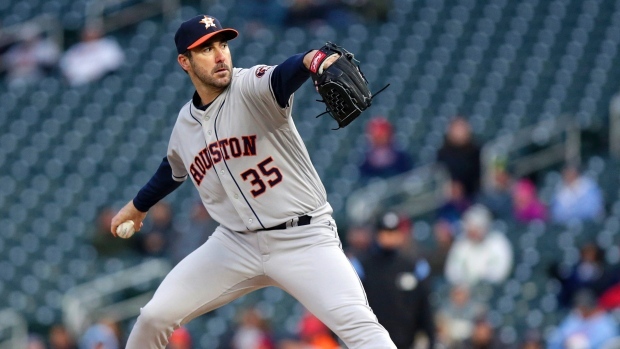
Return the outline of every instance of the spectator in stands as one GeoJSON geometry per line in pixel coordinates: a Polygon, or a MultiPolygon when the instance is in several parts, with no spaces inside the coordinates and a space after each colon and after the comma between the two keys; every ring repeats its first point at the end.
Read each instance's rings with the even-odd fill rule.
{"type": "Polygon", "coordinates": [[[513,218],[513,189],[514,181],[511,173],[504,161],[500,161],[493,165],[493,172],[490,187],[483,190],[477,199],[478,202],[489,208],[493,215],[498,218],[507,220],[513,218]]]}
{"type": "Polygon", "coordinates": [[[76,342],[65,326],[61,324],[54,324],[50,329],[48,335],[49,345],[50,345],[49,349],[77,349],[76,342]]]}
{"type": "Polygon", "coordinates": [[[179,262],[197,248],[207,241],[210,235],[214,232],[216,227],[219,225],[208,213],[201,201],[196,201],[193,206],[190,218],[186,225],[175,231],[177,235],[171,240],[171,248],[172,260],[175,264],[179,262]]]}
{"type": "Polygon", "coordinates": [[[303,316],[299,324],[298,333],[299,340],[290,339],[286,339],[279,342],[278,349],[339,349],[341,348],[332,331],[317,318],[309,312],[306,312],[303,316]]]}
{"type": "Polygon", "coordinates": [[[117,349],[122,347],[122,344],[120,340],[118,325],[113,321],[109,319],[101,319],[101,320],[89,327],[83,335],[80,341],[79,349],[117,349]]]}
{"type": "Polygon", "coordinates": [[[170,205],[166,202],[161,201],[151,208],[149,219],[145,222],[144,226],[140,232],[140,234],[136,234],[136,242],[139,253],[146,257],[163,257],[170,258],[170,248],[172,239],[179,234],[174,227],[173,222],[173,213],[170,205]]]}
{"type": "Polygon", "coordinates": [[[579,349],[583,348],[594,349],[601,349],[605,343],[618,335],[618,330],[617,325],[612,317],[599,307],[596,302],[596,297],[590,290],[584,289],[575,294],[573,310],[566,317],[554,332],[550,336],[548,342],[548,349],[579,349]]]}
{"type": "Polygon", "coordinates": [[[190,332],[183,326],[178,328],[171,334],[167,348],[168,349],[192,349],[192,340],[190,332]]]}
{"type": "Polygon", "coordinates": [[[431,270],[431,275],[434,277],[443,277],[444,273],[446,260],[457,232],[456,231],[456,225],[444,219],[438,219],[433,226],[433,236],[434,238],[431,246],[424,251],[424,257],[429,263],[431,270]]]}
{"type": "Polygon", "coordinates": [[[562,181],[556,190],[551,203],[551,211],[553,220],[557,223],[566,223],[575,220],[594,220],[600,218],[603,213],[603,196],[598,184],[591,179],[583,175],[577,166],[569,164],[562,170],[562,181]]]}
{"type": "Polygon", "coordinates": [[[110,234],[110,229],[111,221],[116,212],[111,207],[105,207],[100,212],[97,218],[96,225],[92,234],[92,238],[91,243],[96,250],[99,257],[105,258],[108,257],[118,257],[127,254],[131,248],[127,240],[116,238],[110,234]]]}
{"type": "Polygon", "coordinates": [[[449,302],[442,302],[436,318],[439,340],[444,347],[449,348],[470,338],[472,334],[476,319],[484,313],[485,309],[484,305],[471,299],[468,286],[462,285],[456,285],[451,288],[449,302]]]}
{"type": "Polygon", "coordinates": [[[437,219],[444,220],[453,224],[454,224],[460,220],[463,214],[472,204],[472,202],[466,194],[463,184],[461,182],[454,180],[450,180],[446,185],[445,191],[446,201],[437,210],[436,215],[437,219]]]}
{"type": "Polygon", "coordinates": [[[370,247],[372,243],[372,232],[365,226],[354,226],[349,228],[346,235],[346,241],[347,243],[344,249],[345,252],[349,258],[355,257],[359,257],[367,252],[370,247]]]}
{"type": "Polygon", "coordinates": [[[393,131],[391,123],[383,117],[375,117],[368,122],[366,129],[366,133],[369,146],[365,153],[364,159],[360,167],[360,172],[362,181],[366,181],[372,178],[386,178],[406,172],[412,169],[413,163],[410,156],[405,152],[399,149],[393,141],[393,131]]]}
{"type": "Polygon", "coordinates": [[[564,307],[570,307],[575,296],[580,289],[589,289],[598,296],[603,292],[610,270],[605,260],[603,251],[595,243],[587,243],[580,248],[580,259],[575,265],[566,267],[561,267],[557,265],[552,266],[550,271],[552,276],[560,281],[561,287],[558,297],[559,304],[564,307]]]}
{"type": "Polygon", "coordinates": [[[610,267],[606,277],[603,278],[602,284],[603,291],[599,301],[600,306],[607,310],[620,309],[620,265],[617,264],[612,267],[610,267]]]}
{"type": "Polygon", "coordinates": [[[444,143],[437,153],[437,162],[446,167],[452,179],[461,183],[464,187],[466,196],[473,199],[479,191],[481,178],[481,169],[480,148],[473,138],[470,123],[464,118],[459,116],[453,119],[449,124],[446,136],[444,143]]]}
{"type": "Polygon", "coordinates": [[[406,241],[409,234],[408,229],[403,229],[406,225],[396,212],[387,212],[380,217],[377,224],[374,244],[366,255],[360,257],[357,271],[365,290],[368,301],[379,321],[388,332],[396,347],[400,349],[410,348],[415,343],[417,334],[422,333],[433,347],[435,338],[434,319],[429,299],[431,285],[429,284],[430,268],[427,262],[422,258],[415,258],[403,253],[402,248],[406,241]]]}
{"type": "Polygon", "coordinates": [[[275,348],[273,341],[269,332],[268,324],[267,323],[257,308],[249,308],[242,311],[239,321],[239,325],[232,338],[231,348],[236,349],[270,349],[275,348]]]}
{"type": "Polygon", "coordinates": [[[41,29],[35,26],[27,26],[20,34],[20,40],[7,51],[3,58],[3,62],[4,66],[7,71],[7,78],[10,84],[29,84],[35,82],[44,77],[52,71],[57,64],[60,54],[60,50],[57,44],[53,40],[43,37],[41,33],[41,29]]]}
{"type": "Polygon", "coordinates": [[[517,222],[526,223],[536,220],[541,220],[543,221],[547,219],[547,208],[538,197],[535,184],[530,179],[521,179],[514,185],[513,192],[513,198],[514,218],[517,222]]]}
{"type": "Polygon", "coordinates": [[[123,51],[118,43],[112,38],[108,37],[104,37],[101,28],[94,26],[89,26],[84,29],[82,33],[81,41],[71,47],[65,52],[60,61],[60,67],[64,76],[70,85],[75,86],[83,85],[100,79],[106,75],[119,69],[125,60],[123,51]]]}
{"type": "Polygon", "coordinates": [[[471,337],[460,343],[455,346],[456,349],[506,349],[510,347],[500,342],[498,337],[496,336],[494,328],[485,316],[481,315],[476,320],[473,327],[471,337]]]}
{"type": "Polygon", "coordinates": [[[503,233],[491,230],[491,215],[487,208],[478,203],[467,210],[463,217],[463,223],[465,234],[455,241],[448,255],[446,263],[446,278],[452,284],[464,284],[472,286],[481,282],[498,283],[504,281],[508,276],[511,270],[513,262],[513,252],[510,243],[503,233]]]}

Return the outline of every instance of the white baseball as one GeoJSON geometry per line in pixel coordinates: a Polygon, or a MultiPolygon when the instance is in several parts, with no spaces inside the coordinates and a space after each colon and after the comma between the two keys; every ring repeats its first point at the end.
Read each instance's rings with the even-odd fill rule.
{"type": "Polygon", "coordinates": [[[124,222],[118,226],[116,231],[117,235],[118,236],[125,239],[130,238],[135,232],[134,226],[134,222],[130,220],[124,222]]]}

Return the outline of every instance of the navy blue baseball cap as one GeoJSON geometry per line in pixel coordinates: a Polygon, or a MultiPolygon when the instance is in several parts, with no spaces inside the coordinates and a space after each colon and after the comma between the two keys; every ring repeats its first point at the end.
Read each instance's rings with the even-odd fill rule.
{"type": "Polygon", "coordinates": [[[231,40],[237,37],[238,33],[235,29],[227,28],[223,28],[220,23],[216,18],[206,15],[199,15],[188,20],[182,23],[176,33],[174,38],[178,53],[181,54],[202,44],[217,34],[221,34],[225,40],[231,40]]]}

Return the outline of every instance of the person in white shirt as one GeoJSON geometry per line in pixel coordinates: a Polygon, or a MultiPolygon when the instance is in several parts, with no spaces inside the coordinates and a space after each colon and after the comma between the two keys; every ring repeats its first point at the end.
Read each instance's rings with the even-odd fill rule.
{"type": "Polygon", "coordinates": [[[102,36],[102,31],[96,27],[86,27],[82,33],[82,41],[69,48],[62,57],[60,61],[60,67],[63,74],[69,84],[73,86],[83,85],[98,80],[111,72],[118,70],[126,58],[121,47],[114,39],[102,36]]]}
{"type": "Polygon", "coordinates": [[[469,208],[463,215],[463,225],[465,232],[453,245],[448,253],[445,271],[446,280],[455,285],[459,284],[473,286],[481,282],[496,283],[504,281],[508,276],[511,270],[513,262],[513,252],[510,243],[503,233],[491,230],[491,215],[488,209],[482,205],[476,204],[469,208]]]}

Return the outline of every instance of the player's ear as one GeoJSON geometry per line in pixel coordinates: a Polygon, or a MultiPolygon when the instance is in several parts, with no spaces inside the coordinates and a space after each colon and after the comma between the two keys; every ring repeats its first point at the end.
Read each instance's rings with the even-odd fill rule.
{"type": "Polygon", "coordinates": [[[184,54],[180,54],[177,56],[177,60],[182,69],[187,73],[190,67],[190,60],[188,56],[184,54]]]}

